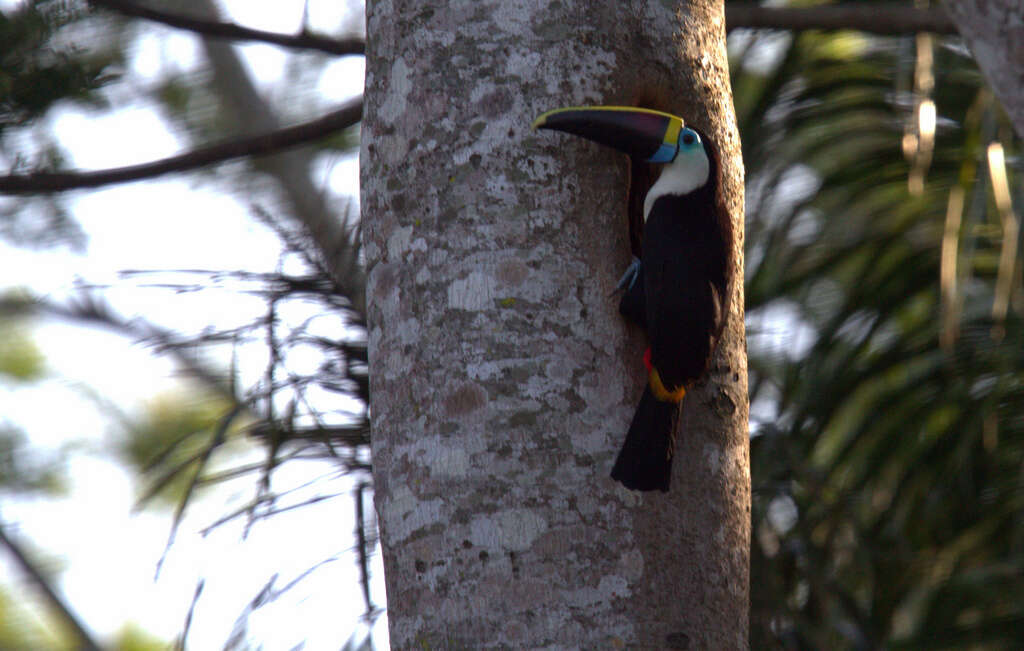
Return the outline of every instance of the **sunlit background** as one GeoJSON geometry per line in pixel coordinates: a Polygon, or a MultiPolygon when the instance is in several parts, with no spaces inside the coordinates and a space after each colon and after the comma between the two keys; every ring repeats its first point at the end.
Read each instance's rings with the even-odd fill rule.
{"type": "MultiPolygon", "coordinates": [[[[245,510],[220,523],[253,500],[259,476],[255,473],[198,492],[170,543],[176,496],[136,506],[154,478],[128,462],[122,449],[135,431],[174,421],[176,411],[215,411],[209,391],[184,376],[178,360],[126,332],[52,315],[4,323],[1,348],[19,343],[40,353],[40,375],[29,382],[0,379],[0,429],[23,432],[30,440],[15,461],[59,469],[59,491],[4,490],[0,513],[6,534],[27,546],[86,627],[103,643],[112,643],[131,629],[168,642],[180,636],[191,609],[188,648],[339,649],[346,641],[358,645],[372,630],[376,648],[388,648],[384,616],[368,619],[360,588],[353,490],[367,477],[344,476],[335,462],[293,459],[272,474],[278,514],[253,520],[245,510]]],[[[59,196],[57,200],[81,231],[48,232],[49,206],[19,203],[19,223],[43,225],[37,233],[0,241],[0,279],[5,290],[25,290],[56,305],[74,304],[89,295],[126,322],[141,314],[147,322],[180,334],[235,328],[263,315],[267,304],[254,283],[179,270],[266,273],[302,267],[284,252],[279,234],[253,218],[253,205],[271,214],[283,209],[279,198],[242,163],[229,163],[211,172],[189,173],[59,196]]],[[[99,12],[97,18],[67,29],[77,45],[88,50],[115,34],[126,58],[114,68],[120,77],[101,91],[106,107],[61,102],[36,124],[7,134],[4,166],[13,167],[12,150],[28,158],[56,143],[67,167],[86,170],[122,167],[175,155],[231,126],[216,124],[216,100],[203,85],[210,73],[195,33],[99,12]]],[[[311,119],[362,93],[363,57],[321,57],[267,45],[241,44],[236,48],[255,84],[285,124],[311,119]]],[[[223,20],[292,35],[304,28],[324,34],[357,35],[362,32],[362,6],[335,1],[253,3],[243,0],[221,3],[223,20]]],[[[67,645],[39,593],[6,554],[0,554],[0,578],[5,626],[50,631],[40,644],[56,649],[67,645]]],[[[357,153],[351,149],[315,156],[314,180],[341,217],[358,207],[357,153]]],[[[254,384],[266,367],[267,346],[242,338],[203,354],[218,371],[231,368],[238,384],[254,384]]],[[[211,460],[214,468],[262,463],[265,452],[238,437],[211,460]]],[[[317,318],[317,305],[297,300],[279,309],[283,327],[317,318]]],[[[290,369],[302,373],[322,362],[316,350],[291,350],[290,369]]],[[[337,337],[347,327],[338,316],[327,315],[310,327],[323,337],[337,337]]],[[[384,607],[382,574],[377,554],[372,559],[371,599],[384,607]]],[[[348,399],[320,395],[324,412],[348,399]]],[[[364,513],[372,521],[372,493],[367,492],[364,513]]],[[[5,13],[20,3],[0,2],[5,13]]],[[[0,199],[8,210],[15,200],[0,199]]]]}
{"type": "MultiPolygon", "coordinates": [[[[751,648],[1024,649],[1024,331],[1018,215],[1024,200],[1020,140],[958,35],[738,30],[729,33],[730,64],[746,174],[746,299],[750,376],[753,509],[751,648]]],[[[308,278],[314,266],[294,225],[295,199],[265,161],[241,160],[146,181],[46,196],[0,198],[0,523],[99,641],[114,648],[162,648],[186,634],[193,649],[387,649],[383,578],[375,536],[359,381],[365,382],[361,331],[335,292],[281,285],[308,278]],[[359,547],[370,550],[368,596],[360,575],[359,547]],[[260,429],[253,419],[269,416],[282,428],[260,429]],[[189,492],[197,458],[203,460],[201,481],[189,492]],[[336,440],[303,438],[302,432],[333,432],[336,440]],[[254,413],[235,412],[239,400],[254,413]]],[[[0,109],[0,160],[7,173],[46,168],[107,169],[163,158],[255,128],[248,119],[268,108],[284,126],[327,114],[362,91],[363,58],[237,42],[243,75],[232,78],[192,32],[98,10],[61,28],[50,46],[100,59],[109,78],[85,101],[63,100],[21,123],[0,109]],[[252,82],[260,96],[240,101],[239,85],[252,82]]],[[[309,31],[337,38],[362,34],[362,6],[331,0],[260,2],[219,0],[223,20],[283,35],[309,31]]],[[[73,639],[12,555],[0,552],[0,646],[73,649],[73,639]]],[[[351,227],[358,212],[356,128],[308,147],[308,185],[329,214],[351,227]]],[[[53,1],[36,4],[85,12],[85,3],[53,1]]],[[[24,4],[0,0],[5,15],[24,4]]]]}

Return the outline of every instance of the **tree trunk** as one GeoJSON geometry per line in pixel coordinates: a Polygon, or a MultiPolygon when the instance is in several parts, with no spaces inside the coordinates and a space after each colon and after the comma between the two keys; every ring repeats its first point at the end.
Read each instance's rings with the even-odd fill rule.
{"type": "Polygon", "coordinates": [[[1003,105],[1018,135],[1024,138],[1024,4],[1019,0],[944,0],[944,4],[971,50],[990,87],[1003,105]]]}
{"type": "Polygon", "coordinates": [[[722,153],[728,202],[738,233],[743,234],[742,165],[727,68],[722,4],[711,1],[672,3],[563,1],[559,3],[461,2],[385,0],[367,3],[367,71],[361,159],[364,242],[367,265],[373,457],[377,508],[380,520],[393,648],[459,648],[616,647],[732,649],[747,647],[750,490],[742,284],[742,236],[735,249],[736,279],[728,327],[708,379],[686,396],[671,493],[630,493],[607,476],[645,382],[643,333],[623,323],[610,292],[631,257],[626,222],[627,160],[589,143],[530,130],[531,119],[546,109],[575,104],[645,104],[677,113],[710,135],[722,153]]]}

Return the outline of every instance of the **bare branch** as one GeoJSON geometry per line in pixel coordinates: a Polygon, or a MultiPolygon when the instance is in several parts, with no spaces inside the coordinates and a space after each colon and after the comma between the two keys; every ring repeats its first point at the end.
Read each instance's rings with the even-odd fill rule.
{"type": "Polygon", "coordinates": [[[194,379],[202,383],[234,405],[244,405],[244,401],[239,397],[220,373],[194,353],[194,346],[184,346],[185,342],[170,331],[159,327],[140,318],[126,319],[117,314],[103,301],[92,294],[84,293],[63,305],[48,299],[29,296],[7,295],[0,296],[0,316],[16,317],[40,314],[92,326],[105,328],[153,347],[158,351],[169,355],[194,379]]]}
{"type": "Polygon", "coordinates": [[[142,6],[138,3],[121,0],[90,0],[90,4],[111,10],[127,16],[137,17],[212,37],[239,40],[258,41],[296,49],[314,50],[336,55],[363,55],[365,51],[365,40],[360,37],[338,39],[319,35],[304,31],[296,35],[290,35],[249,28],[232,23],[200,19],[142,6]]]}
{"type": "MultiPolygon", "coordinates": [[[[259,169],[276,180],[289,212],[314,244],[321,264],[327,268],[335,282],[350,301],[353,309],[359,316],[358,323],[365,323],[365,274],[362,264],[357,218],[349,214],[339,215],[337,210],[329,205],[325,191],[313,181],[312,157],[303,149],[260,161],[259,169]]],[[[225,41],[205,37],[201,42],[213,73],[212,86],[223,101],[222,107],[238,125],[242,132],[256,133],[276,129],[279,121],[275,110],[258,91],[249,72],[242,62],[237,49],[225,41]]],[[[220,14],[216,0],[192,0],[190,7],[199,14],[214,19],[220,14]]]]}
{"type": "Polygon", "coordinates": [[[330,134],[358,124],[362,117],[362,98],[358,97],[339,109],[313,121],[260,134],[232,139],[175,156],[147,163],[110,169],[84,172],[38,172],[0,176],[0,194],[17,195],[60,192],[152,178],[168,173],[185,171],[242,157],[266,155],[288,148],[318,140],[330,134]]]}
{"type": "Polygon", "coordinates": [[[727,29],[744,28],[789,30],[793,31],[849,29],[884,35],[892,35],[922,32],[931,32],[939,34],[958,34],[956,27],[943,7],[917,8],[906,4],[882,3],[816,6],[803,8],[780,8],[760,6],[752,3],[725,3],[727,29]]]}

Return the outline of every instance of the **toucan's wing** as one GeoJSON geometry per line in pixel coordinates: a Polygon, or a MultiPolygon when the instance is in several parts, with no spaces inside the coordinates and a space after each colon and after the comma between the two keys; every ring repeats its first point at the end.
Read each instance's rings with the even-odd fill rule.
{"type": "Polygon", "coordinates": [[[721,299],[714,287],[715,258],[722,255],[720,239],[710,225],[715,223],[707,217],[694,214],[695,210],[712,210],[711,206],[705,206],[682,197],[668,196],[657,199],[646,221],[642,261],[644,276],[646,319],[651,348],[651,363],[658,371],[665,386],[670,390],[694,382],[706,371],[721,328],[722,310],[721,299]]]}

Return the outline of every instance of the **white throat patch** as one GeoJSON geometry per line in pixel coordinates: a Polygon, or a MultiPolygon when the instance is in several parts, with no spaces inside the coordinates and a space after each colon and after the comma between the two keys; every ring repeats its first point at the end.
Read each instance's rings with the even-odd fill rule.
{"type": "Polygon", "coordinates": [[[664,167],[658,179],[647,193],[644,204],[644,220],[646,220],[656,199],[666,195],[684,195],[704,185],[708,180],[710,169],[709,161],[703,148],[698,146],[688,151],[680,151],[674,161],[664,167]]]}

